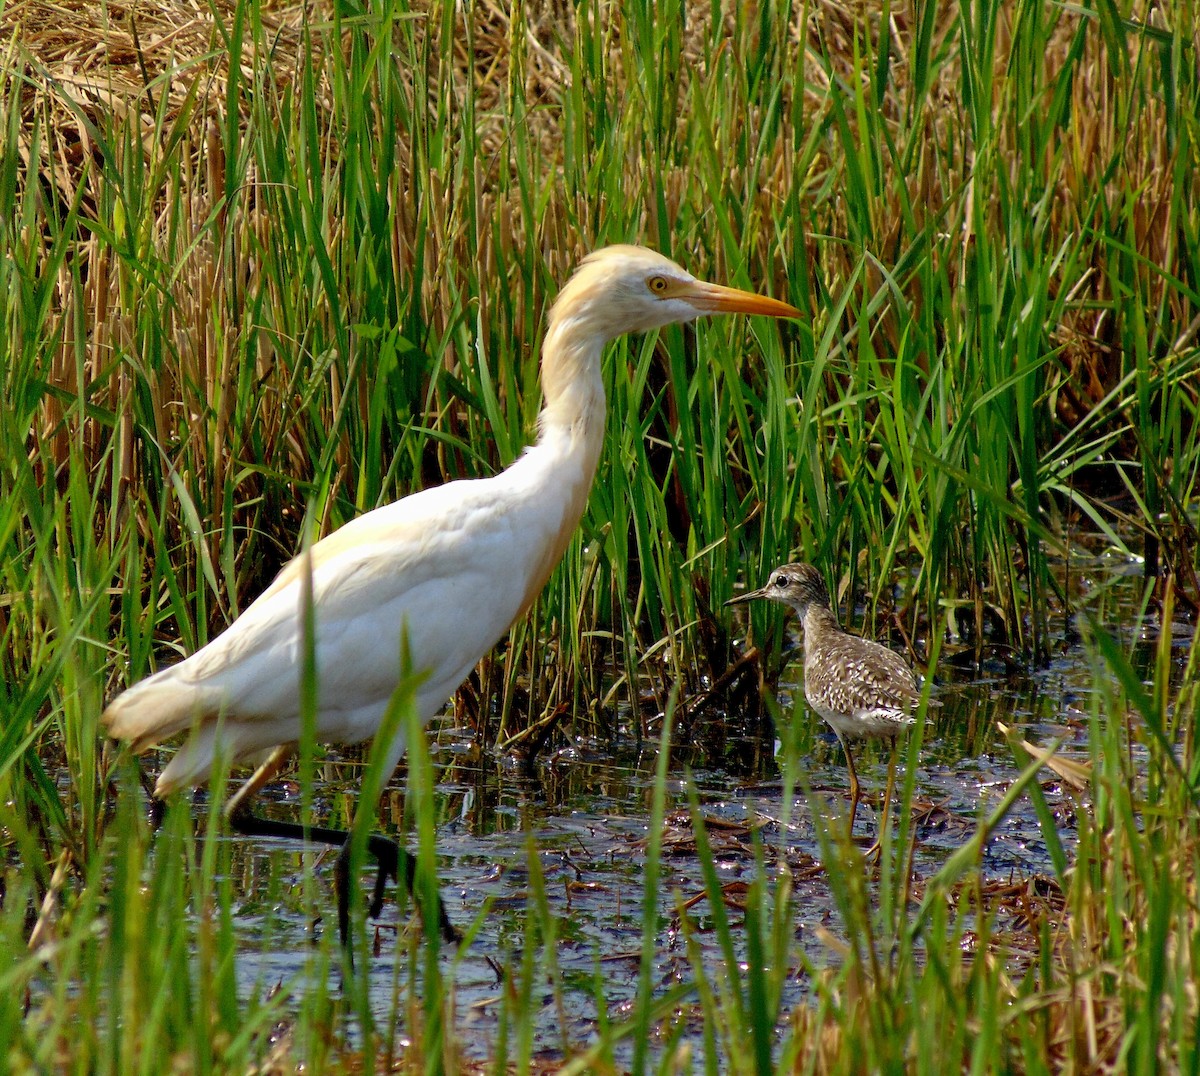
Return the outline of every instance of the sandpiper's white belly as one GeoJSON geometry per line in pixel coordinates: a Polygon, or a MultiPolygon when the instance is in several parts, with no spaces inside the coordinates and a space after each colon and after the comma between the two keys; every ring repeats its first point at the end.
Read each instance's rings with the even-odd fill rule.
{"type": "Polygon", "coordinates": [[[815,711],[841,735],[857,738],[864,737],[893,737],[914,723],[914,719],[903,711],[885,707],[857,710],[849,714],[838,712],[809,701],[815,711]]]}

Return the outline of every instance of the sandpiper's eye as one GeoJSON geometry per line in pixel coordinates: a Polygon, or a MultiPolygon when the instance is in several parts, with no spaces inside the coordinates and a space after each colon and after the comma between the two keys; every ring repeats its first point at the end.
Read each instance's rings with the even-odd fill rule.
{"type": "Polygon", "coordinates": [[[648,278],[647,283],[648,288],[656,295],[661,296],[666,294],[668,287],[668,282],[666,278],[662,276],[656,275],[648,278]]]}
{"type": "Polygon", "coordinates": [[[782,574],[775,576],[774,585],[781,589],[786,589],[790,582],[789,578],[785,575],[782,574]]]}

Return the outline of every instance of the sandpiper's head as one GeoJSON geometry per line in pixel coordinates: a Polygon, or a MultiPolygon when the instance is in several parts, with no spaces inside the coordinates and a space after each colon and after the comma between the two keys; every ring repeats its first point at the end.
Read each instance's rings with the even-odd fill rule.
{"type": "Polygon", "coordinates": [[[739,604],[760,598],[773,600],[788,605],[803,619],[810,605],[816,605],[827,609],[831,607],[829,594],[822,576],[814,566],[806,563],[794,563],[781,566],[773,570],[766,585],[759,589],[736,596],[728,601],[726,605],[739,604]]]}
{"type": "Polygon", "coordinates": [[[551,314],[551,322],[573,320],[584,323],[600,337],[608,339],[630,332],[645,332],[668,324],[688,322],[704,314],[731,313],[759,314],[774,317],[798,317],[801,312],[789,304],[765,296],[700,281],[671,260],[651,250],[637,246],[617,245],[600,249],[587,256],[560,293],[551,314]]]}

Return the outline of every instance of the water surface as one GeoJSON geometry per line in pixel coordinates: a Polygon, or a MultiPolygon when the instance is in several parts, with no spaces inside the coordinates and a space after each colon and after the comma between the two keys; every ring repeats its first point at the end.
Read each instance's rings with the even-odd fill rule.
{"type": "MultiPolygon", "coordinates": [[[[437,779],[439,877],[451,919],[465,929],[482,917],[475,940],[453,960],[443,953],[442,968],[455,979],[460,1040],[480,1059],[492,1056],[506,975],[520,970],[532,896],[530,857],[535,856],[556,931],[560,998],[543,974],[539,981],[537,1046],[552,1053],[588,1043],[596,1028],[598,992],[611,1020],[628,1013],[637,993],[644,920],[654,916],[656,941],[652,980],[661,989],[692,978],[679,908],[711,974],[719,976],[723,958],[714,935],[688,809],[688,783],[696,788],[740,945],[738,896],[762,864],[770,885],[784,868],[792,872],[796,963],[784,1005],[801,1003],[810,987],[806,968],[838,962],[829,940],[841,938],[841,923],[823,870],[818,826],[842,827],[848,806],[847,773],[836,739],[803,702],[797,661],[779,685],[780,730],[724,746],[736,768],[690,744],[676,749],[671,760],[659,895],[655,908],[643,908],[646,845],[657,752],[625,735],[609,744],[583,740],[564,745],[530,767],[482,752],[469,731],[436,721],[429,732],[437,779]],[[783,770],[791,758],[796,785],[785,804],[783,770]]],[[[914,792],[914,889],[975,833],[978,821],[1000,801],[1029,759],[996,729],[1002,721],[1036,746],[1062,740],[1062,755],[1086,762],[1092,711],[1103,720],[1133,721],[1128,714],[1107,714],[1096,664],[1065,617],[1059,619],[1048,666],[1031,670],[1001,659],[962,669],[949,659],[936,672],[937,707],[926,718],[914,792]]],[[[316,933],[334,929],[331,853],[229,836],[235,885],[242,894],[236,926],[245,948],[238,970],[242,990],[261,993],[283,983],[303,991],[316,933]],[[318,922],[303,898],[305,878],[314,871],[328,906],[318,922]]],[[[1152,662],[1159,627],[1136,563],[1106,550],[1081,548],[1064,577],[1073,599],[1110,626],[1143,670],[1152,662]]],[[[985,885],[1053,900],[1052,864],[1032,802],[1024,796],[996,829],[983,854],[985,885]]],[[[377,1017],[387,1019],[393,1008],[398,961],[406,961],[412,923],[390,898],[376,930],[378,950],[368,969],[377,1017]]],[[[855,755],[866,799],[859,809],[856,838],[864,846],[876,833],[888,758],[886,744],[860,744],[855,755]]],[[[354,803],[360,764],[331,752],[314,797],[318,822],[354,803]]],[[[1089,797],[1043,769],[1040,784],[1068,855],[1074,846],[1077,812],[1090,809],[1089,797]]],[[[398,778],[384,797],[379,828],[394,835],[402,826],[403,783],[398,778]]],[[[270,811],[285,816],[298,804],[297,788],[285,782],[265,791],[270,811]]],[[[1175,677],[1186,662],[1191,628],[1175,624],[1175,677]]]]}

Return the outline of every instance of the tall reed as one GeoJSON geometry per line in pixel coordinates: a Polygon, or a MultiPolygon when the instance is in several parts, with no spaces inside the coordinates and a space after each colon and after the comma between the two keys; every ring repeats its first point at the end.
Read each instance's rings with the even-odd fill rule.
{"type": "MultiPolygon", "coordinates": [[[[123,862],[107,843],[97,718],[108,695],[220,632],[304,541],[417,487],[503,468],[533,435],[543,313],[581,253],[609,241],[646,241],[708,277],[786,295],[807,313],[794,328],[728,321],[614,346],[605,362],[611,409],[605,455],[581,531],[534,608],[458,699],[487,744],[508,739],[563,708],[575,732],[655,737],[649,716],[695,697],[733,655],[719,603],[793,553],[817,559],[868,595],[867,618],[896,609],[909,634],[941,633],[943,606],[962,607],[963,642],[1001,641],[1032,662],[1048,656],[1055,616],[1073,614],[1047,563],[1079,521],[1177,577],[1180,607],[1195,603],[1198,305],[1196,21],[1189,5],[916,4],[633,7],[384,5],[306,13],[229,0],[185,20],[122,6],[67,10],[46,27],[5,8],[0,181],[0,807],[7,854],[4,943],[18,954],[25,907],[73,893],[50,978],[32,957],[13,958],[4,1005],[12,1040],[43,1066],[83,1015],[98,1068],[186,1049],[200,1067],[241,1066],[276,1009],[267,1001],[235,1016],[220,990],[155,1001],[188,966],[183,907],[212,911],[199,960],[221,985],[234,950],[222,873],[206,858],[181,880],[171,852],[144,859],[146,836],[123,800],[106,828],[132,850],[123,862]],[[130,1029],[92,986],[74,998],[72,984],[95,972],[142,1023],[130,1029]],[[161,920],[162,952],[130,935],[151,911],[161,920]],[[27,988],[38,1017],[19,1019],[27,988]],[[103,910],[113,943],[92,928],[103,910]]],[[[1186,819],[1157,822],[1192,797],[1191,753],[1176,771],[1166,748],[1194,747],[1187,708],[1173,727],[1123,679],[1112,703],[1133,706],[1156,734],[1154,788],[1118,766],[1121,730],[1094,713],[1101,825],[1080,835],[1084,869],[1058,879],[1087,935],[1070,937],[1072,961],[1099,950],[1153,990],[1123,999],[1138,1065],[1149,1065],[1159,1003],[1182,981],[1184,890],[1152,873],[1164,854],[1191,855],[1186,819]],[[1086,915],[1116,885],[1109,925],[1135,924],[1107,942],[1086,915]]],[[[869,1030],[873,1061],[905,1048],[916,995],[947,1028],[963,1015],[962,974],[981,1004],[1013,1000],[996,968],[954,957],[912,974],[869,1030]]],[[[966,1052],[1002,1040],[1027,1061],[1040,1055],[1024,1013],[1081,1015],[1054,959],[1066,943],[1047,926],[1046,954],[1009,1023],[999,1016],[966,1052]]],[[[823,979],[816,1019],[841,1026],[853,963],[823,979]]],[[[754,610],[750,640],[777,654],[779,614],[754,610]]],[[[318,997],[302,1034],[319,1051],[329,998],[318,997]]],[[[779,898],[758,891],[762,953],[779,941],[765,925],[779,898]]],[[[932,932],[967,930],[957,911],[930,907],[932,932]]],[[[191,847],[184,823],[172,815],[164,844],[191,847]]],[[[755,995],[741,1008],[769,1014],[771,997],[755,995]]],[[[1098,642],[1107,669],[1121,656],[1098,642]]]]}

